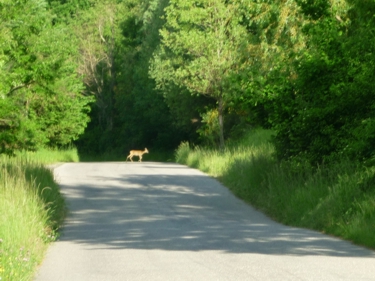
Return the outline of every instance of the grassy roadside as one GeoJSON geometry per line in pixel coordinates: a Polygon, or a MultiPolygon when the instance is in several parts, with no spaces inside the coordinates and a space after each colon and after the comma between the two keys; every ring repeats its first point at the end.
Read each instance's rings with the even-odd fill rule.
{"type": "Polygon", "coordinates": [[[0,276],[0,280],[13,281],[32,280],[36,267],[41,261],[49,243],[56,239],[57,231],[65,215],[65,203],[57,185],[54,181],[52,172],[44,165],[56,162],[78,161],[76,149],[62,151],[45,150],[34,153],[28,152],[19,153],[16,157],[0,156],[0,163],[0,276]]]}
{"type": "Polygon", "coordinates": [[[176,151],[176,161],[201,170],[212,176],[216,177],[239,197],[267,214],[274,219],[285,224],[313,229],[340,237],[360,245],[375,249],[375,167],[364,167],[346,161],[330,166],[314,169],[305,163],[277,163],[273,158],[273,146],[268,142],[273,132],[265,130],[254,130],[239,142],[229,143],[224,152],[198,147],[191,148],[187,143],[182,143],[176,151]]]}

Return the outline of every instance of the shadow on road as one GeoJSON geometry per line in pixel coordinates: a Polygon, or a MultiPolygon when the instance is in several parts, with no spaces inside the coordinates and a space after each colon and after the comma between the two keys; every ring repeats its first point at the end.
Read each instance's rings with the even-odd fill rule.
{"type": "Polygon", "coordinates": [[[280,255],[294,255],[298,256],[309,255],[375,257],[374,252],[328,236],[308,230],[288,227],[276,223],[236,198],[215,180],[198,172],[190,173],[186,167],[174,164],[162,167],[158,164],[129,164],[121,163],[117,172],[107,176],[98,172],[77,178],[75,182],[68,180],[68,176],[61,176],[61,188],[66,197],[70,211],[60,240],[73,241],[77,243],[90,244],[91,248],[132,249],[160,249],[174,251],[200,251],[213,250],[231,253],[250,253],[280,255]],[[142,172],[137,174],[128,173],[129,165],[142,165],[142,172]]]}

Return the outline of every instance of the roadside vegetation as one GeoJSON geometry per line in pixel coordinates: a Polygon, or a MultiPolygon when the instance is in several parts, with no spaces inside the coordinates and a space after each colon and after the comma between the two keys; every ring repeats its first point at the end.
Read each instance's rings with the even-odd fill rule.
{"type": "Polygon", "coordinates": [[[38,152],[20,152],[14,157],[2,155],[0,159],[0,271],[0,280],[13,281],[32,280],[37,265],[41,262],[49,243],[57,238],[57,232],[65,216],[65,202],[55,181],[52,172],[46,165],[53,163],[69,161],[78,161],[77,151],[73,149],[59,151],[55,150],[42,150],[38,152]]]}
{"type": "Polygon", "coordinates": [[[182,143],[176,151],[176,161],[201,170],[218,179],[225,185],[237,196],[265,213],[275,220],[288,225],[313,229],[325,233],[340,237],[360,245],[375,249],[375,241],[374,237],[375,229],[375,168],[344,160],[328,165],[312,166],[307,163],[292,161],[276,161],[274,148],[270,141],[273,132],[269,130],[260,129],[252,131],[240,141],[229,143],[224,151],[196,146],[192,147],[187,143],[182,143]]]}
{"type": "Polygon", "coordinates": [[[34,0],[30,1],[0,1],[0,39],[0,185],[0,280],[25,280],[39,258],[37,248],[52,239],[64,213],[59,193],[45,164],[63,161],[124,161],[131,150],[149,148],[143,161],[173,161],[173,151],[179,146],[176,155],[178,161],[200,169],[219,179],[237,195],[283,223],[316,229],[374,248],[375,146],[374,76],[375,70],[375,1],[351,0],[288,1],[250,0],[233,1],[137,0],[34,0]],[[62,152],[54,149],[74,144],[77,148],[62,152]],[[258,127],[262,129],[244,133],[258,127]],[[11,158],[4,155],[18,155],[11,158]]]}

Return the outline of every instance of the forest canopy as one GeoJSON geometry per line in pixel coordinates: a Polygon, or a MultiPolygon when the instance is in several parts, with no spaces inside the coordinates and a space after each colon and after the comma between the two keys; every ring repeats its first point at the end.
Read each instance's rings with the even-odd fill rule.
{"type": "Polygon", "coordinates": [[[0,153],[10,153],[24,149],[35,150],[45,146],[58,147],[74,144],[83,152],[97,154],[113,151],[124,155],[128,150],[147,147],[157,150],[173,150],[183,141],[198,144],[224,147],[226,141],[238,138],[245,132],[259,126],[273,129],[275,133],[274,143],[278,159],[303,159],[312,163],[330,162],[342,157],[371,163],[374,157],[375,123],[374,75],[375,71],[375,2],[371,0],[232,0],[145,0],[40,0],[18,1],[2,0],[0,4],[0,68],[0,153]]]}

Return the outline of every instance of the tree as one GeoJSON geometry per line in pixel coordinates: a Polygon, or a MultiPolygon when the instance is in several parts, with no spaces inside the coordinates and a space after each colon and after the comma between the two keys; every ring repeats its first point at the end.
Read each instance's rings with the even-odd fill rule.
{"type": "Polygon", "coordinates": [[[82,54],[80,71],[85,82],[87,91],[95,96],[96,102],[92,105],[91,120],[83,137],[79,140],[78,145],[81,150],[97,153],[105,151],[127,152],[131,149],[147,146],[151,149],[173,149],[180,141],[179,134],[173,124],[173,120],[162,96],[157,94],[154,82],[148,75],[149,64],[150,58],[159,41],[158,29],[163,21],[160,17],[167,2],[166,0],[151,0],[147,1],[125,0],[123,1],[100,1],[81,16],[79,21],[80,23],[76,29],[81,39],[80,45],[82,54]],[[114,20],[111,24],[110,20],[111,16],[114,20]],[[111,46],[110,42],[115,42],[111,46]],[[110,32],[114,29],[114,33],[110,32]]]}
{"type": "Polygon", "coordinates": [[[45,0],[35,0],[33,1],[10,1],[0,3],[0,16],[2,20],[0,32],[5,40],[0,44],[0,95],[2,100],[0,104],[0,125],[2,129],[0,133],[0,152],[12,153],[16,149],[34,149],[46,145],[63,145],[78,137],[82,132],[88,120],[86,107],[89,100],[81,95],[82,84],[75,73],[75,66],[73,58],[76,50],[72,42],[71,34],[65,25],[52,24],[52,18],[45,0]],[[52,113],[57,113],[58,109],[59,113],[58,121],[65,124],[52,130],[52,123],[48,121],[52,113]],[[73,102],[77,106],[70,106],[73,102]],[[69,122],[80,121],[74,124],[69,122]],[[53,103],[56,107],[51,106],[53,103]]]}
{"type": "Polygon", "coordinates": [[[306,38],[305,44],[306,48],[298,53],[298,60],[294,60],[290,65],[293,73],[279,89],[278,94],[274,97],[272,107],[272,122],[277,133],[275,140],[277,154],[281,159],[296,158],[305,158],[313,164],[334,161],[346,156],[352,160],[373,161],[375,155],[373,143],[375,139],[374,90],[373,74],[375,70],[374,64],[375,44],[374,36],[375,24],[373,16],[375,9],[374,1],[362,1],[354,0],[338,2],[323,1],[297,1],[301,8],[300,12],[304,19],[304,23],[301,30],[306,38]]]}
{"type": "Polygon", "coordinates": [[[115,1],[109,0],[99,2],[89,9],[79,12],[79,16],[74,23],[75,28],[74,32],[79,39],[77,43],[79,47],[80,51],[78,72],[85,84],[87,94],[95,96],[95,101],[97,117],[101,131],[113,130],[114,107],[113,102],[116,77],[116,66],[115,59],[117,55],[117,48],[120,35],[119,23],[120,5],[116,4],[115,1]]]}
{"type": "Polygon", "coordinates": [[[161,38],[160,48],[154,54],[150,75],[156,82],[158,89],[166,90],[174,85],[188,90],[192,94],[211,96],[217,103],[217,107],[220,133],[220,147],[224,148],[224,111],[232,96],[230,92],[230,78],[238,69],[246,34],[245,28],[239,24],[238,7],[237,3],[220,0],[203,0],[195,1],[171,0],[166,10],[165,23],[160,32],[161,38]]]}
{"type": "Polygon", "coordinates": [[[136,147],[147,147],[151,149],[170,150],[174,149],[182,140],[186,139],[186,128],[175,122],[177,118],[172,111],[162,95],[155,89],[155,81],[149,77],[148,73],[150,66],[150,59],[160,42],[159,30],[163,24],[164,9],[168,2],[167,0],[152,0],[140,2],[132,0],[127,0],[126,4],[128,11],[123,17],[122,27],[123,41],[122,51],[118,66],[119,72],[117,78],[115,101],[115,107],[117,112],[116,119],[116,125],[117,147],[123,151],[127,151],[136,147]]]}

